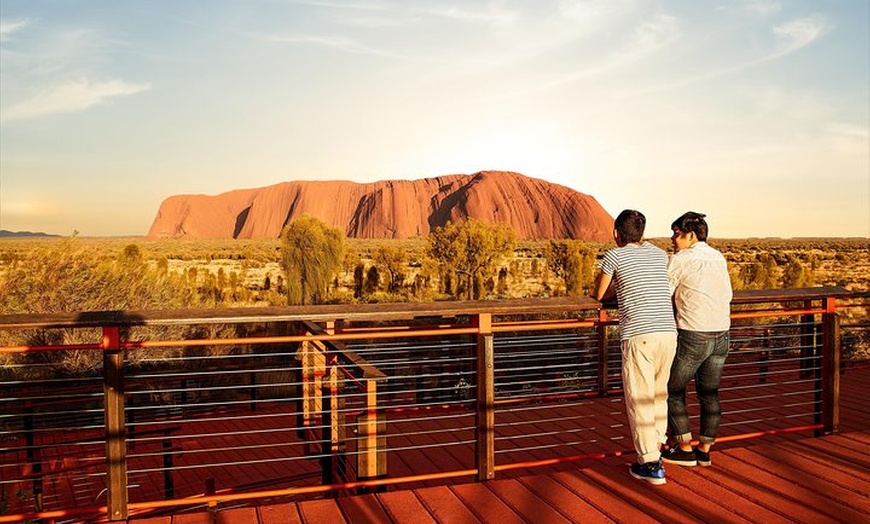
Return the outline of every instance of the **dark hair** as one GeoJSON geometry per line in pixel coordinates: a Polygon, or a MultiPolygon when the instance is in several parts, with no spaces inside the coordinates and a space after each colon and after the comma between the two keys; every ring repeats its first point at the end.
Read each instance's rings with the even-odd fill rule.
{"type": "Polygon", "coordinates": [[[708,225],[704,219],[706,215],[704,214],[690,211],[685,213],[674,221],[671,226],[671,229],[677,229],[683,233],[687,233],[694,232],[699,241],[706,241],[708,233],[708,225]]]}
{"type": "Polygon", "coordinates": [[[645,228],[646,221],[645,216],[640,212],[635,210],[625,209],[615,218],[615,228],[623,242],[629,243],[638,242],[642,239],[645,228]]]}

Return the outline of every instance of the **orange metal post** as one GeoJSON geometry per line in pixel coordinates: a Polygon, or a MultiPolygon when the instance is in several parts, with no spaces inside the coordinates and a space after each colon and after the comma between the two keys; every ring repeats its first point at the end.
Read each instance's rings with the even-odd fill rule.
{"type": "Polygon", "coordinates": [[[386,427],[385,414],[377,408],[377,380],[366,380],[366,412],[358,418],[359,435],[357,476],[361,480],[365,480],[385,477],[387,473],[386,448],[386,427]]]}
{"type": "Polygon", "coordinates": [[[327,458],[328,466],[328,476],[332,482],[347,482],[346,473],[345,455],[346,443],[344,405],[344,400],[342,395],[343,387],[343,378],[337,365],[333,364],[329,366],[328,379],[328,393],[324,398],[324,409],[329,411],[323,414],[328,418],[328,425],[324,428],[328,430],[328,438],[324,438],[324,454],[327,458]]]}
{"type": "Polygon", "coordinates": [[[477,344],[477,436],[476,444],[477,448],[476,456],[478,473],[477,478],[481,481],[492,479],[495,475],[495,428],[494,405],[495,401],[494,388],[494,343],[492,329],[492,315],[487,313],[480,313],[474,317],[475,324],[478,329],[477,344]]]}
{"type": "Polygon", "coordinates": [[[821,401],[823,434],[837,433],[839,429],[840,365],[841,350],[840,343],[840,324],[834,297],[825,297],[824,302],[825,312],[822,316],[823,332],[823,348],[821,384],[821,391],[822,397],[821,401]]]}
{"type": "Polygon", "coordinates": [[[108,518],[112,520],[125,520],[128,516],[126,453],[124,407],[123,350],[120,346],[120,329],[116,327],[104,327],[103,332],[103,361],[105,429],[107,472],[107,496],[108,518]]]}

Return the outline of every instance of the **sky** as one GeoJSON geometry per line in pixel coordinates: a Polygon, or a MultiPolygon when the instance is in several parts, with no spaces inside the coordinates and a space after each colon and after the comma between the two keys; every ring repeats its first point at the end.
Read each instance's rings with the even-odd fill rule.
{"type": "Polygon", "coordinates": [[[647,237],[667,237],[674,218],[689,210],[706,213],[712,238],[870,236],[870,2],[863,0],[463,0],[105,0],[1,0],[0,5],[0,229],[101,237],[146,235],[163,199],[180,194],[215,194],[297,180],[410,180],[485,170],[513,171],[568,187],[594,197],[612,216],[629,207],[647,215],[647,237]]]}

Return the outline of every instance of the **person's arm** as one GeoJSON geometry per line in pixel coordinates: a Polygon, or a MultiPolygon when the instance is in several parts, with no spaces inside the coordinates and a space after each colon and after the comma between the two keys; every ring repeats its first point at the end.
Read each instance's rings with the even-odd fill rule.
{"type": "Polygon", "coordinates": [[[615,292],[612,282],[612,275],[607,274],[602,271],[599,274],[596,287],[595,297],[598,301],[613,299],[615,292]]]}

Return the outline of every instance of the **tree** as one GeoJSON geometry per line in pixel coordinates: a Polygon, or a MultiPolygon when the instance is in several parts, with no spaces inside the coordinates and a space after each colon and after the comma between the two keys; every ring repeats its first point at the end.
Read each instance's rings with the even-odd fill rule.
{"type": "Polygon", "coordinates": [[[377,247],[374,252],[372,257],[375,264],[387,277],[387,293],[398,293],[404,283],[409,257],[407,250],[404,246],[391,244],[377,247]]]}
{"type": "Polygon", "coordinates": [[[345,247],[345,235],[339,228],[331,228],[319,219],[306,215],[302,215],[287,225],[282,231],[280,237],[281,264],[286,276],[286,288],[289,305],[320,303],[324,301],[329,285],[341,269],[345,247]]]}
{"type": "Polygon", "coordinates": [[[379,290],[380,284],[380,273],[377,266],[372,266],[366,271],[363,286],[363,296],[371,295],[379,290]]]}
{"type": "Polygon", "coordinates": [[[365,271],[365,266],[363,262],[358,262],[355,267],[353,272],[354,286],[354,298],[358,299],[362,298],[363,294],[364,279],[365,271]]]}
{"type": "Polygon", "coordinates": [[[470,299],[480,298],[487,277],[491,277],[501,261],[513,253],[516,243],[516,237],[509,225],[504,223],[490,224],[474,219],[470,219],[465,222],[457,224],[449,222],[444,227],[436,227],[427,238],[427,254],[437,262],[443,276],[453,273],[459,276],[463,287],[457,285],[455,289],[457,297],[463,290],[470,299]]]}
{"type": "Polygon", "coordinates": [[[809,287],[814,285],[815,281],[814,275],[812,269],[808,269],[797,257],[790,256],[788,261],[783,270],[782,281],[782,286],[786,288],[809,287]]]}
{"type": "Polygon", "coordinates": [[[589,247],[581,240],[550,240],[544,254],[549,270],[564,282],[566,295],[575,296],[589,293],[595,277],[595,251],[589,247]]]}
{"type": "Polygon", "coordinates": [[[777,287],[777,277],[778,267],[775,258],[768,253],[757,254],[755,261],[743,267],[743,281],[746,289],[773,289],[777,287]]]}

